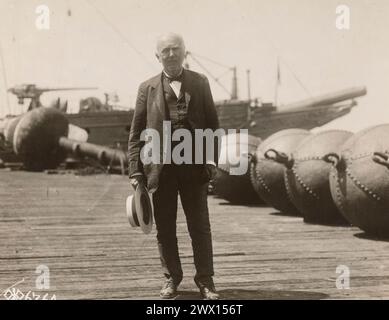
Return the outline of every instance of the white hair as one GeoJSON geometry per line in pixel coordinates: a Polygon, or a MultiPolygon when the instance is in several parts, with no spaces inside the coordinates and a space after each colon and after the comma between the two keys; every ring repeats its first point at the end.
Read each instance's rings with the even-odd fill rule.
{"type": "Polygon", "coordinates": [[[183,37],[179,34],[172,32],[167,32],[169,33],[162,34],[157,37],[156,46],[156,51],[158,54],[161,42],[167,39],[172,38],[177,39],[181,45],[184,50],[185,50],[185,45],[183,37]]]}

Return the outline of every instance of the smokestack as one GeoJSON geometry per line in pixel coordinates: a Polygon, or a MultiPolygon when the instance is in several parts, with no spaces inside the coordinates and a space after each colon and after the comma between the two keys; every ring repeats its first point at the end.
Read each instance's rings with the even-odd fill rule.
{"type": "Polygon", "coordinates": [[[238,92],[237,75],[237,70],[236,66],[232,68],[233,74],[232,84],[231,95],[231,99],[235,100],[238,99],[238,92]]]}

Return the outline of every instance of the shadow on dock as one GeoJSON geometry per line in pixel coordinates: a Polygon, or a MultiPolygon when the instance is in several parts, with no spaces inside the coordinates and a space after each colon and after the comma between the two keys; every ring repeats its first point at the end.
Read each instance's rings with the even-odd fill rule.
{"type": "Polygon", "coordinates": [[[221,202],[216,203],[221,206],[236,207],[241,207],[254,208],[258,207],[259,208],[266,208],[270,207],[266,204],[260,203],[241,204],[243,203],[233,203],[226,201],[225,201],[222,199],[217,199],[223,202],[221,202]]]}
{"type": "Polygon", "coordinates": [[[273,216],[288,217],[301,218],[302,220],[303,216],[301,215],[299,215],[292,213],[277,211],[269,213],[269,214],[273,216]]]}
{"type": "MultiPolygon", "coordinates": [[[[309,300],[328,299],[329,295],[322,293],[318,292],[304,291],[293,291],[271,290],[258,290],[236,289],[228,289],[226,290],[219,290],[218,292],[220,295],[221,300],[309,300]]],[[[174,300],[202,300],[198,291],[179,291],[177,296],[174,300]]]]}
{"type": "Polygon", "coordinates": [[[365,232],[361,232],[354,234],[355,237],[361,239],[377,241],[385,242],[389,242],[389,237],[380,237],[373,235],[371,235],[365,232]]]}

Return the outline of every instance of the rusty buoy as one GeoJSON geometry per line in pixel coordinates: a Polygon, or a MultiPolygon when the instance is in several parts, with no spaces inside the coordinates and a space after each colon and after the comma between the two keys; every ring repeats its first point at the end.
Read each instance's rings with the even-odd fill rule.
{"type": "Polygon", "coordinates": [[[348,225],[347,221],[339,211],[332,198],[330,189],[329,174],[331,164],[326,161],[325,156],[330,153],[339,151],[342,145],[353,133],[341,130],[330,130],[306,137],[289,158],[284,154],[276,152],[275,159],[283,164],[288,168],[285,172],[285,182],[286,188],[291,200],[296,207],[303,215],[305,222],[330,225],[348,225]]]}
{"type": "Polygon", "coordinates": [[[369,234],[380,237],[389,238],[389,232],[389,123],[371,127],[357,133],[346,142],[338,153],[332,153],[328,155],[329,160],[333,165],[330,172],[330,182],[331,192],[336,203],[339,209],[352,225],[355,225],[369,234]]]}
{"type": "Polygon", "coordinates": [[[300,213],[290,200],[285,187],[284,177],[285,167],[283,164],[277,162],[266,156],[266,152],[271,149],[277,150],[289,156],[290,156],[303,139],[312,134],[308,131],[303,129],[285,129],[287,130],[282,130],[272,135],[262,142],[258,147],[250,167],[252,184],[255,190],[262,199],[269,205],[282,212],[293,215],[302,215],[300,213]]]}
{"type": "Polygon", "coordinates": [[[57,167],[65,158],[66,152],[58,146],[58,141],[61,136],[67,136],[68,130],[68,122],[65,116],[59,111],[53,108],[37,108],[23,115],[19,120],[15,120],[16,125],[7,138],[12,140],[14,152],[20,156],[26,168],[33,171],[38,171],[57,167]]]}
{"type": "Polygon", "coordinates": [[[261,140],[257,137],[241,133],[236,134],[230,134],[223,136],[221,146],[219,162],[216,176],[213,182],[214,193],[218,196],[234,204],[258,204],[263,203],[255,191],[251,183],[249,166],[252,160],[252,156],[255,152],[261,140]],[[238,168],[244,162],[248,163],[245,172],[234,172],[239,174],[232,174],[233,170],[238,168]],[[234,158],[234,163],[230,160],[234,158]]]}

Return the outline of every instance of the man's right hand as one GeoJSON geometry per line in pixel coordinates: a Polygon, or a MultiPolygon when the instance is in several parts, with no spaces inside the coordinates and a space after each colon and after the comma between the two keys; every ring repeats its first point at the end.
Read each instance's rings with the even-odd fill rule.
{"type": "Polygon", "coordinates": [[[137,186],[140,184],[145,184],[145,178],[143,174],[141,175],[136,175],[130,178],[130,183],[134,190],[136,190],[137,186]]]}

